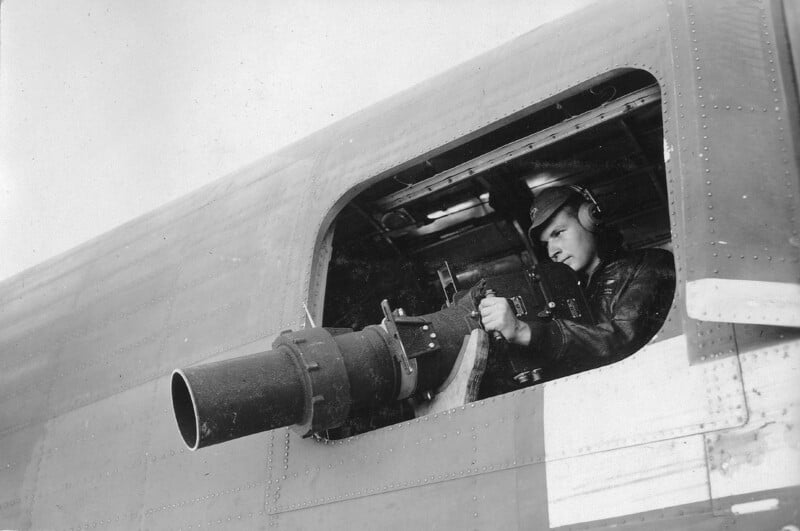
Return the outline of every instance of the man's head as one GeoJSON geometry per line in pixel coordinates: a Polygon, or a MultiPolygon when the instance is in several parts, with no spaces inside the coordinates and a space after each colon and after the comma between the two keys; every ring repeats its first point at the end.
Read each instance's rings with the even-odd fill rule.
{"type": "Polygon", "coordinates": [[[531,214],[532,225],[531,230],[536,238],[546,247],[548,256],[554,261],[565,263],[577,272],[589,274],[600,264],[600,258],[597,220],[587,220],[585,212],[594,206],[580,192],[568,187],[553,187],[542,191],[535,199],[531,214]]]}

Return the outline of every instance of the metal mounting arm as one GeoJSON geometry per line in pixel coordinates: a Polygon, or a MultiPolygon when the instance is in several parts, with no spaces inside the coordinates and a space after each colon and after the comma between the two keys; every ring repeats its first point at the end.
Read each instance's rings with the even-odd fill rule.
{"type": "Polygon", "coordinates": [[[440,347],[435,330],[430,322],[418,317],[407,317],[401,307],[393,312],[390,307],[388,302],[385,298],[381,303],[381,308],[385,318],[384,325],[389,335],[389,347],[392,354],[398,361],[405,373],[410,375],[415,371],[410,361],[421,355],[438,351],[440,347]]]}

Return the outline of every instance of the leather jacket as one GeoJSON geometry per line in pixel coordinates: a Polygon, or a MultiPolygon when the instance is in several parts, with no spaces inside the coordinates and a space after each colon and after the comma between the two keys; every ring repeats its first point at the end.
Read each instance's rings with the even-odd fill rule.
{"type": "Polygon", "coordinates": [[[629,252],[618,251],[605,260],[588,280],[584,292],[596,324],[588,325],[565,319],[537,320],[526,321],[532,330],[530,346],[508,345],[495,345],[482,381],[479,399],[515,390],[525,385],[515,381],[514,375],[540,367],[539,375],[542,380],[551,380],[618,361],[634,353],[648,342],[663,325],[672,303],[675,287],[674,260],[670,252],[658,249],[648,249],[629,252]]]}
{"type": "Polygon", "coordinates": [[[585,292],[588,303],[593,313],[596,325],[585,325],[565,319],[531,322],[532,339],[526,352],[543,366],[545,378],[551,379],[612,363],[631,355],[647,343],[661,328],[672,304],[675,287],[675,275],[674,260],[670,252],[658,249],[621,252],[601,265],[588,280],[585,292]]]}

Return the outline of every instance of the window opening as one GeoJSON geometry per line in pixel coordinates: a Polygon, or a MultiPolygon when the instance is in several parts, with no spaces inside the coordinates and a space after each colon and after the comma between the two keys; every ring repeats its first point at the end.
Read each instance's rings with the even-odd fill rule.
{"type": "MultiPolygon", "coordinates": [[[[628,249],[671,248],[670,229],[663,152],[663,132],[659,89],[652,75],[635,69],[595,83],[548,106],[404,170],[368,188],[342,209],[335,222],[322,325],[326,327],[359,329],[382,321],[381,299],[387,299],[413,316],[437,311],[445,305],[448,290],[468,288],[483,277],[516,273],[535,263],[534,253],[542,254],[527,239],[532,198],[542,190],[555,185],[576,185],[588,188],[603,208],[605,222],[619,229],[628,249]]],[[[408,418],[414,413],[405,405],[392,409],[352,412],[353,421],[329,436],[347,436],[408,418]]]]}

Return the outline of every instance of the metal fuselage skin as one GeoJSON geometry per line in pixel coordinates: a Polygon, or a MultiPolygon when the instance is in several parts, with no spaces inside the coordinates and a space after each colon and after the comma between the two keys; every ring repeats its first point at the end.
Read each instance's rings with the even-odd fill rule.
{"type": "Polygon", "coordinates": [[[366,528],[483,529],[607,528],[644,529],[776,529],[800,523],[800,339],[796,295],[800,278],[797,69],[800,41],[798,10],[790,0],[708,2],[617,0],[602,3],[538,29],[389,100],[354,115],[256,163],[0,284],[0,527],[12,529],[366,528]],[[305,326],[304,301],[318,321],[321,313],[335,216],[362,189],[393,173],[532,112],[596,80],[628,69],[646,69],[660,85],[668,195],[678,288],[665,328],[641,351],[619,363],[339,441],[303,439],[290,429],[273,430],[194,452],[185,449],[172,415],[169,386],[171,369],[266,350],[280,331],[305,326]]]}

